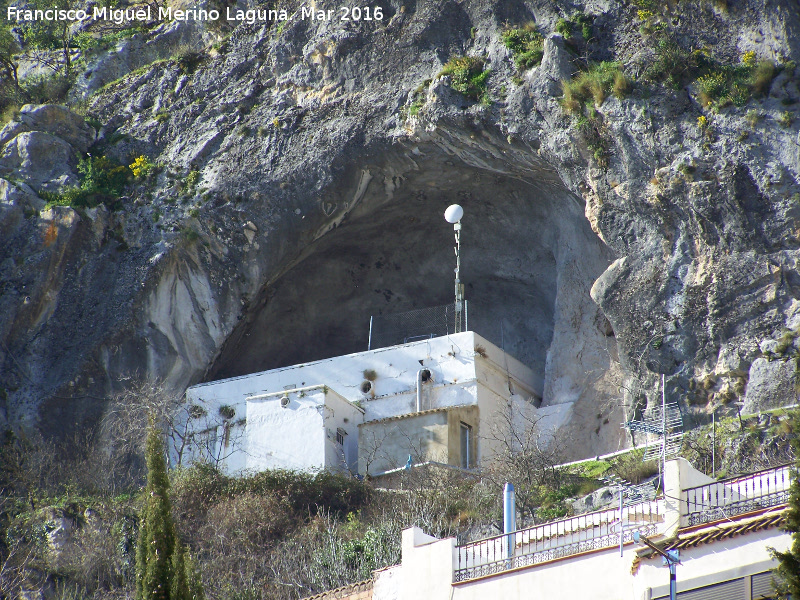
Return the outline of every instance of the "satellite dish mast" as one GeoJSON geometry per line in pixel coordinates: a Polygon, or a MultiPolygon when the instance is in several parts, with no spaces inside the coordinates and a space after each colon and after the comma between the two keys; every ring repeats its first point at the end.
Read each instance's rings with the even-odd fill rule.
{"type": "Polygon", "coordinates": [[[460,264],[461,222],[464,212],[463,208],[457,204],[453,204],[448,207],[444,214],[445,220],[449,223],[453,224],[455,237],[455,253],[456,257],[455,280],[455,333],[461,332],[462,326],[462,313],[464,309],[464,287],[460,280],[460,264]]]}

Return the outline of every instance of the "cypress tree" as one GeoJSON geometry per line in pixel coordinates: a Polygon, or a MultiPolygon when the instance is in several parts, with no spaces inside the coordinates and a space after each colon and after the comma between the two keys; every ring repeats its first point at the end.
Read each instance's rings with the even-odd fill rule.
{"type": "Polygon", "coordinates": [[[137,546],[136,565],[137,578],[136,585],[136,600],[169,600],[174,596],[169,592],[172,585],[172,560],[176,542],[176,537],[168,492],[169,485],[164,448],[161,435],[152,422],[148,432],[146,447],[147,479],[144,502],[140,518],[140,526],[137,546]]]}
{"type": "Polygon", "coordinates": [[[786,552],[772,551],[773,557],[778,560],[778,565],[774,571],[777,578],[773,582],[780,597],[800,600],[800,460],[800,413],[795,413],[792,419],[792,431],[794,435],[791,442],[795,452],[796,460],[789,491],[789,496],[786,525],[784,529],[792,534],[792,545],[786,552]]]}
{"type": "Polygon", "coordinates": [[[202,584],[201,574],[198,566],[191,553],[187,552],[185,556],[185,576],[189,600],[205,600],[204,590],[202,584]]]}
{"type": "Polygon", "coordinates": [[[170,600],[191,600],[187,584],[187,578],[185,556],[185,552],[182,544],[178,542],[175,547],[172,560],[172,570],[171,593],[170,600]]]}

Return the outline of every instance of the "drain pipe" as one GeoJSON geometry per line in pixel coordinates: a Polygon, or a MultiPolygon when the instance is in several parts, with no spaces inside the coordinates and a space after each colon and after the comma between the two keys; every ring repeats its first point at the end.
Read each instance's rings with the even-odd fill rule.
{"type": "Polygon", "coordinates": [[[506,539],[507,549],[507,558],[511,558],[514,554],[514,542],[515,536],[511,534],[516,530],[515,517],[515,493],[513,484],[507,482],[504,487],[504,534],[509,534],[506,539]]]}
{"type": "Polygon", "coordinates": [[[422,400],[422,384],[430,379],[431,373],[429,369],[424,368],[417,371],[416,378],[416,411],[417,413],[421,412],[422,400]]]}

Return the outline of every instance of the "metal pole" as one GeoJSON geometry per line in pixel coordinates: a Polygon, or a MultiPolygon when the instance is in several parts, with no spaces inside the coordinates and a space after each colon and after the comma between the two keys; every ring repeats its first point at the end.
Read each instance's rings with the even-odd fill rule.
{"type": "Polygon", "coordinates": [[[515,519],[515,493],[513,484],[507,482],[504,487],[504,533],[508,534],[506,540],[506,552],[507,558],[511,559],[514,554],[514,535],[511,533],[516,530],[515,519]]]}
{"type": "Polygon", "coordinates": [[[664,486],[663,471],[665,467],[666,445],[667,438],[666,437],[666,408],[665,385],[665,374],[662,374],[661,382],[662,392],[662,425],[661,430],[662,436],[661,453],[659,464],[659,475],[660,483],[663,490],[664,486]]]}
{"type": "Polygon", "coordinates": [[[670,600],[676,600],[677,595],[676,574],[676,563],[671,560],[668,560],[670,572],[670,600]]]}
{"type": "Polygon", "coordinates": [[[666,565],[668,565],[670,572],[670,600],[676,600],[677,589],[676,578],[676,567],[680,562],[680,555],[679,550],[664,551],[656,546],[647,538],[637,531],[633,533],[633,538],[636,543],[643,543],[660,555],[661,555],[666,565]]]}
{"type": "Polygon", "coordinates": [[[715,457],[716,435],[716,421],[715,417],[716,411],[716,407],[712,413],[712,477],[715,478],[715,457]]]}
{"type": "Polygon", "coordinates": [[[462,332],[461,315],[463,307],[463,289],[460,282],[460,258],[461,228],[461,222],[454,223],[456,264],[455,273],[455,333],[462,332]]]}
{"type": "Polygon", "coordinates": [[[371,342],[373,323],[373,316],[370,316],[369,336],[368,343],[368,350],[371,350],[371,342]]]}
{"type": "Polygon", "coordinates": [[[623,540],[624,536],[623,515],[623,501],[624,489],[621,487],[619,491],[619,514],[620,512],[619,521],[619,543],[620,557],[623,557],[623,540]]]}

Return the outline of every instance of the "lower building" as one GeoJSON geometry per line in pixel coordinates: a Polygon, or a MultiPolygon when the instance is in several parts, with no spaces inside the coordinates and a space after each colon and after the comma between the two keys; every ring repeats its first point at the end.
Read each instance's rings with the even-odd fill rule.
{"type": "Polygon", "coordinates": [[[372,581],[359,583],[356,589],[343,588],[315,596],[321,600],[362,600],[467,600],[541,598],[584,598],[594,600],[661,600],[669,597],[669,569],[656,551],[632,538],[635,531],[664,552],[677,551],[680,563],[676,566],[678,599],[683,600],[754,600],[774,597],[771,569],[776,566],[769,549],[784,551],[791,546],[791,536],[780,528],[786,519],[790,473],[788,465],[718,482],[693,469],[683,458],[666,462],[663,497],[613,509],[597,511],[461,545],[454,538],[434,539],[415,526],[402,532],[402,563],[375,573],[372,581]]]}

